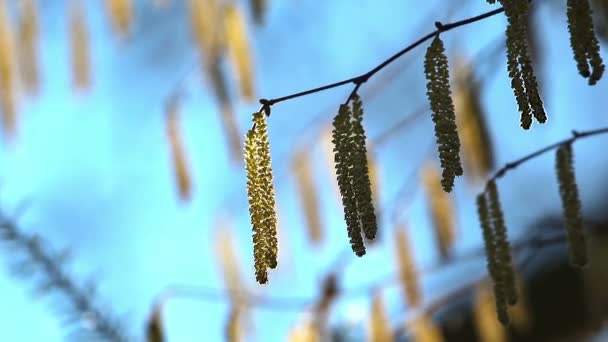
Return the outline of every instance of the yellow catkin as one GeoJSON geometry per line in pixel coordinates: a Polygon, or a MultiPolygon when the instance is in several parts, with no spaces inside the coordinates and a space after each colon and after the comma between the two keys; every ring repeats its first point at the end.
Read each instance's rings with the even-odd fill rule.
{"type": "Polygon", "coordinates": [[[242,315],[241,309],[237,306],[233,305],[228,315],[225,330],[225,334],[226,338],[225,341],[230,342],[239,342],[243,340],[242,315]]]}
{"type": "Polygon", "coordinates": [[[111,23],[114,30],[121,38],[127,38],[131,34],[133,18],[133,5],[132,0],[105,0],[106,4],[106,9],[110,18],[111,23]]]}
{"type": "Polygon", "coordinates": [[[162,342],[166,341],[166,335],[164,331],[162,319],[162,305],[156,305],[153,309],[151,314],[146,323],[146,342],[162,342]]]}
{"type": "Polygon", "coordinates": [[[288,335],[287,340],[289,342],[320,342],[321,338],[320,333],[311,316],[307,314],[303,319],[293,326],[288,335]]]}
{"type": "Polygon", "coordinates": [[[474,320],[479,342],[506,342],[507,338],[505,329],[496,318],[496,309],[495,302],[493,298],[489,283],[484,282],[477,286],[474,309],[474,320]]]}
{"type": "Polygon", "coordinates": [[[434,323],[429,317],[423,314],[417,317],[412,321],[408,324],[413,338],[412,341],[415,342],[441,342],[444,340],[443,335],[440,329],[434,323]]]}
{"type": "Polygon", "coordinates": [[[39,88],[38,51],[39,29],[39,20],[38,9],[36,0],[20,0],[20,12],[18,32],[19,40],[18,46],[21,81],[27,93],[31,95],[37,95],[39,88]]]}
{"type": "Polygon", "coordinates": [[[73,0],[70,2],[69,27],[71,59],[72,73],[72,84],[75,89],[80,91],[87,90],[91,85],[90,47],[89,37],[89,33],[86,25],[86,21],[84,9],[84,4],[78,0],[73,0]]]}
{"type": "Polygon", "coordinates": [[[213,61],[218,56],[219,46],[219,27],[218,23],[219,13],[219,8],[216,0],[189,0],[189,8],[191,29],[196,44],[199,49],[201,56],[206,56],[209,61],[213,61]]]}
{"type": "Polygon", "coordinates": [[[11,27],[5,3],[5,1],[0,1],[0,96],[3,124],[3,134],[6,141],[10,141],[15,137],[17,128],[17,114],[16,103],[15,80],[15,54],[13,33],[11,27]]]}
{"type": "Polygon", "coordinates": [[[179,110],[177,100],[172,100],[167,104],[166,113],[166,129],[168,140],[175,176],[175,180],[177,187],[179,197],[181,201],[186,202],[190,201],[192,193],[192,183],[188,164],[179,127],[179,110]]]}
{"type": "Polygon", "coordinates": [[[386,342],[393,341],[390,324],[387,315],[383,302],[382,297],[380,293],[376,293],[372,299],[371,310],[368,325],[368,341],[373,342],[386,342]]]}
{"type": "Polygon", "coordinates": [[[427,194],[428,204],[433,222],[437,246],[440,256],[444,259],[448,258],[455,239],[455,226],[454,210],[452,202],[448,194],[441,189],[441,176],[438,169],[432,163],[427,163],[422,169],[422,181],[427,194]]]}
{"type": "Polygon", "coordinates": [[[421,296],[418,281],[418,274],[414,260],[411,251],[411,247],[405,225],[401,224],[398,224],[395,230],[395,240],[396,256],[399,272],[399,277],[403,291],[408,304],[411,307],[418,307],[421,303],[421,296]]]}
{"type": "Polygon", "coordinates": [[[474,78],[473,72],[470,64],[462,62],[457,62],[455,70],[455,87],[453,97],[456,115],[456,121],[462,148],[462,155],[466,170],[465,175],[470,182],[476,183],[486,179],[490,171],[494,166],[494,156],[492,143],[485,119],[485,113],[482,108],[480,101],[481,96],[478,82],[474,78]]]}
{"type": "Polygon", "coordinates": [[[254,99],[254,90],[253,71],[251,57],[251,53],[248,40],[245,22],[240,10],[234,5],[227,5],[224,11],[224,26],[227,49],[234,69],[239,81],[241,94],[244,100],[251,101],[254,99]]]}
{"type": "Polygon", "coordinates": [[[243,296],[245,292],[244,291],[239,264],[234,243],[235,238],[227,218],[220,218],[217,223],[215,249],[218,259],[218,263],[222,271],[226,287],[230,293],[231,301],[234,303],[242,303],[244,300],[243,296]]]}
{"type": "Polygon", "coordinates": [[[313,161],[306,150],[301,149],[294,154],[292,161],[292,171],[295,177],[297,189],[300,196],[300,201],[303,208],[309,240],[315,245],[321,244],[323,234],[322,229],[320,213],[320,205],[318,199],[318,195],[315,189],[315,185],[312,167],[313,161]]]}

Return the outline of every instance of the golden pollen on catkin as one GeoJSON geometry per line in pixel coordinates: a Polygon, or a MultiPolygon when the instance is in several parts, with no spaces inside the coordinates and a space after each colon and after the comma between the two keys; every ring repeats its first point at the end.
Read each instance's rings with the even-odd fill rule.
{"type": "Polygon", "coordinates": [[[434,165],[429,163],[423,167],[421,173],[423,185],[427,195],[428,206],[430,210],[437,248],[442,259],[448,259],[455,239],[455,221],[453,204],[449,194],[441,189],[441,177],[438,169],[434,165]]]}
{"type": "Polygon", "coordinates": [[[5,3],[3,0],[0,4],[0,109],[2,110],[3,132],[5,139],[9,141],[15,136],[17,123],[15,77],[15,50],[14,45],[15,43],[5,3]]]}
{"type": "Polygon", "coordinates": [[[267,126],[264,113],[259,112],[253,114],[253,127],[247,134],[245,146],[245,160],[247,175],[247,187],[249,198],[249,208],[253,229],[254,259],[257,281],[261,284],[267,283],[267,268],[276,268],[278,251],[277,232],[277,221],[275,197],[271,164],[270,149],[268,138],[267,126]]]}
{"type": "Polygon", "coordinates": [[[20,0],[20,12],[18,32],[19,40],[18,49],[21,79],[25,89],[30,95],[36,95],[39,87],[38,53],[39,19],[36,0],[20,0]]]}
{"type": "Polygon", "coordinates": [[[572,265],[579,267],[585,266],[588,262],[588,256],[579,195],[576,180],[573,163],[572,148],[571,144],[566,144],[559,147],[556,153],[556,168],[560,194],[566,225],[567,236],[569,247],[570,261],[572,265]]]}
{"type": "Polygon", "coordinates": [[[187,203],[191,198],[192,192],[192,183],[188,164],[179,127],[179,113],[177,100],[173,99],[167,104],[166,113],[166,128],[170,152],[172,160],[175,176],[175,180],[180,200],[187,203]]]}
{"type": "Polygon", "coordinates": [[[426,51],[424,62],[424,70],[427,81],[427,94],[432,112],[432,119],[435,125],[435,134],[437,141],[440,162],[443,170],[441,183],[444,191],[449,192],[452,190],[455,177],[463,174],[463,171],[460,159],[460,142],[457,130],[454,105],[451,96],[448,61],[445,52],[444,45],[438,34],[426,51]]]}
{"type": "Polygon", "coordinates": [[[316,191],[312,167],[313,162],[306,150],[301,149],[294,154],[292,165],[292,171],[296,180],[296,184],[300,197],[300,201],[303,208],[306,222],[309,241],[318,246],[322,240],[322,230],[320,214],[320,207],[316,191]]]}
{"type": "Polygon", "coordinates": [[[399,277],[403,291],[408,304],[411,307],[418,307],[421,303],[421,296],[418,281],[418,274],[414,260],[411,251],[411,246],[407,234],[405,225],[398,225],[395,230],[395,240],[396,256],[399,272],[399,277]]]}
{"type": "Polygon", "coordinates": [[[514,271],[511,257],[510,246],[507,235],[507,230],[501,205],[497,186],[495,180],[491,179],[487,185],[489,212],[493,228],[496,253],[498,260],[497,264],[498,266],[497,272],[504,282],[504,289],[508,305],[515,305],[517,301],[517,290],[514,271]]]}
{"type": "Polygon", "coordinates": [[[70,4],[69,26],[70,28],[70,48],[72,72],[72,84],[75,90],[85,90],[89,88],[91,84],[90,50],[89,39],[89,33],[86,25],[86,21],[84,9],[84,4],[78,0],[72,0],[70,4]]]}
{"type": "Polygon", "coordinates": [[[228,5],[224,12],[224,30],[228,52],[232,62],[233,68],[239,80],[241,93],[243,97],[246,101],[250,101],[254,99],[253,70],[250,49],[244,19],[237,7],[233,5],[228,5]]]}
{"type": "Polygon", "coordinates": [[[126,38],[131,33],[133,17],[133,5],[132,0],[105,0],[108,14],[110,18],[114,31],[118,34],[123,38],[126,38]]]}
{"type": "Polygon", "coordinates": [[[373,342],[382,342],[393,341],[392,337],[390,325],[387,315],[386,310],[383,303],[382,297],[380,293],[375,293],[372,299],[371,310],[368,326],[368,341],[373,342]]]}
{"type": "Polygon", "coordinates": [[[570,35],[570,43],[577,66],[580,75],[588,79],[589,85],[593,85],[597,83],[602,76],[605,68],[600,53],[600,46],[594,31],[592,15],[592,11],[588,0],[567,0],[567,7],[568,28],[570,35]]]}

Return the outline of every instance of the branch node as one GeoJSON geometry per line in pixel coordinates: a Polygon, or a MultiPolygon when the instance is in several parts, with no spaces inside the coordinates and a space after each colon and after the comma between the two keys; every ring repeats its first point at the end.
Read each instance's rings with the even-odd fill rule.
{"type": "Polygon", "coordinates": [[[438,31],[437,34],[438,34],[445,31],[445,26],[439,21],[435,21],[435,23],[434,24],[438,31]]]}

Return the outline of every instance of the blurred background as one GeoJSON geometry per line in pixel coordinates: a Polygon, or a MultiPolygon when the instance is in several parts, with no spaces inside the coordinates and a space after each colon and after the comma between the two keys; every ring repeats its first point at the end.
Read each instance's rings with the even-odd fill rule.
{"type": "MultiPolygon", "coordinates": [[[[350,249],[334,173],[330,138],[331,120],[352,89],[349,85],[275,104],[268,121],[279,222],[279,264],[266,285],[256,284],[241,143],[262,98],[276,98],[360,75],[435,28],[434,22],[450,23],[498,8],[483,1],[320,1],[122,0],[92,1],[3,0],[0,16],[0,69],[3,123],[0,159],[1,258],[0,287],[0,330],[5,341],[124,340],[147,340],[160,330],[166,341],[313,341],[320,340],[354,341],[383,339],[433,341],[444,340],[604,341],[608,302],[608,227],[604,148],[608,140],[603,134],[574,144],[576,173],[589,235],[591,264],[582,271],[569,267],[553,153],[548,153],[519,166],[497,182],[524,295],[508,331],[497,325],[488,288],[482,237],[474,202],[486,179],[506,163],[581,131],[607,126],[605,79],[592,87],[577,73],[568,38],[565,1],[533,0],[529,40],[549,121],[525,131],[519,127],[519,115],[508,78],[504,45],[505,18],[503,13],[442,34],[450,65],[465,164],[465,177],[458,178],[452,194],[437,193],[438,161],[423,69],[426,42],[372,77],[358,90],[363,102],[375,204],[380,225],[378,239],[367,242],[367,255],[358,259],[350,249]],[[406,300],[403,270],[413,272],[418,294],[406,300]]],[[[595,22],[605,58],[608,0],[594,0],[595,22]]]]}

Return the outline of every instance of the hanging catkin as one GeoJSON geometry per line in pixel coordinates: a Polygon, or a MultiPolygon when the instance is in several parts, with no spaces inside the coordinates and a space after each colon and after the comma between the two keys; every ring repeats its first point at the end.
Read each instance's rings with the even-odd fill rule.
{"type": "Polygon", "coordinates": [[[390,327],[390,324],[388,320],[386,310],[384,306],[382,298],[381,293],[377,293],[373,295],[371,307],[371,311],[368,324],[368,341],[373,342],[388,342],[393,340],[390,327]]]}
{"type": "Polygon", "coordinates": [[[226,320],[225,329],[225,341],[230,342],[239,342],[243,340],[242,323],[242,313],[240,307],[236,306],[233,304],[231,308],[228,316],[226,320]]]}
{"type": "Polygon", "coordinates": [[[267,268],[276,268],[278,251],[277,234],[277,223],[275,198],[270,155],[270,148],[268,138],[267,126],[264,113],[260,112],[253,114],[254,127],[248,131],[245,146],[245,160],[247,175],[247,187],[249,198],[249,210],[253,227],[254,256],[256,279],[261,285],[267,282],[267,268]]]}
{"type": "Polygon", "coordinates": [[[511,83],[521,116],[521,127],[525,129],[529,129],[531,125],[533,116],[540,123],[544,123],[547,119],[542,100],[539,93],[537,81],[535,76],[529,51],[527,36],[528,27],[529,0],[499,0],[504,9],[508,22],[506,32],[507,60],[507,70],[511,79],[511,83]]]}
{"type": "Polygon", "coordinates": [[[153,309],[151,314],[146,323],[146,342],[164,342],[166,339],[166,335],[164,331],[162,317],[162,304],[157,304],[153,309]]]}
{"type": "Polygon", "coordinates": [[[106,0],[106,9],[112,25],[114,31],[122,38],[127,38],[130,34],[132,29],[133,13],[133,5],[132,0],[106,0]]]}
{"type": "MultiPolygon", "coordinates": [[[[506,329],[494,317],[493,313],[499,309],[492,297],[489,283],[482,281],[475,289],[475,298],[473,311],[474,317],[474,321],[478,339],[481,342],[506,342],[507,340],[506,329]]],[[[505,310],[506,312],[506,304],[504,304],[505,310]]]]}
{"type": "Polygon", "coordinates": [[[600,48],[599,43],[595,34],[592,16],[592,11],[588,0],[567,0],[567,7],[568,28],[570,35],[570,42],[574,57],[580,75],[588,79],[589,85],[594,85],[599,81],[603,74],[605,68],[600,53],[600,48]]]}
{"type": "Polygon", "coordinates": [[[38,50],[39,28],[39,20],[37,4],[37,0],[21,0],[20,5],[19,29],[18,30],[19,42],[18,46],[21,80],[27,93],[31,95],[36,95],[39,89],[38,50]]]}
{"type": "Polygon", "coordinates": [[[426,314],[421,314],[411,321],[408,325],[413,337],[412,342],[440,342],[444,341],[444,337],[441,330],[438,326],[434,324],[433,320],[426,314]]]}
{"type": "Polygon", "coordinates": [[[303,208],[309,240],[315,245],[319,245],[322,240],[322,230],[320,214],[320,207],[317,194],[315,190],[315,185],[313,173],[311,166],[313,161],[306,149],[301,149],[294,154],[292,161],[292,171],[296,180],[296,184],[300,197],[300,201],[303,208]]]}
{"type": "Polygon", "coordinates": [[[227,5],[224,11],[224,30],[228,52],[231,59],[234,71],[238,77],[241,93],[243,97],[246,101],[250,101],[254,99],[253,70],[250,49],[244,19],[238,8],[234,5],[227,5]]]}
{"type": "Polygon", "coordinates": [[[427,81],[427,94],[432,112],[432,119],[435,125],[435,134],[437,141],[440,162],[443,170],[441,183],[444,191],[450,192],[454,185],[454,178],[463,174],[463,171],[460,159],[460,143],[457,130],[454,106],[452,101],[449,80],[448,60],[445,54],[444,45],[438,34],[427,49],[424,61],[424,70],[427,81]]]}
{"type": "Polygon", "coordinates": [[[359,96],[355,94],[352,99],[352,108],[347,105],[341,105],[333,122],[332,141],[334,145],[334,159],[336,167],[337,179],[342,198],[346,223],[351,246],[356,255],[361,256],[366,253],[361,231],[369,241],[375,238],[377,231],[377,224],[375,211],[373,203],[367,156],[366,139],[365,132],[362,124],[363,110],[359,96]]]}
{"type": "Polygon", "coordinates": [[[495,310],[499,321],[506,326],[509,322],[509,316],[507,306],[507,301],[505,287],[505,281],[503,274],[495,242],[495,235],[493,229],[485,193],[481,193],[477,197],[476,201],[479,221],[481,226],[484,243],[487,262],[487,270],[493,282],[494,288],[495,310]]]}
{"type": "Polygon", "coordinates": [[[399,272],[399,277],[402,289],[409,306],[413,308],[418,307],[421,303],[421,296],[418,281],[418,274],[414,260],[411,251],[411,246],[407,234],[406,227],[400,223],[395,229],[395,240],[396,256],[399,272]]]}
{"type": "Polygon", "coordinates": [[[453,205],[449,194],[441,190],[441,177],[437,168],[433,164],[429,163],[422,168],[421,173],[422,182],[426,192],[435,235],[435,239],[438,251],[442,259],[445,260],[449,257],[455,238],[455,222],[453,205]]]}
{"type": "Polygon", "coordinates": [[[78,0],[72,0],[70,3],[70,13],[69,17],[70,23],[70,42],[72,74],[72,84],[75,90],[87,90],[91,84],[91,78],[90,55],[89,34],[86,25],[86,21],[83,3],[78,0]]]}
{"type": "Polygon", "coordinates": [[[12,140],[16,133],[17,120],[15,84],[15,59],[14,38],[6,7],[5,1],[1,1],[0,4],[0,97],[2,114],[3,132],[4,138],[8,141],[12,140]]]}
{"type": "Polygon", "coordinates": [[[179,105],[176,99],[173,99],[168,102],[165,115],[166,115],[166,129],[168,140],[170,153],[172,160],[175,178],[175,183],[177,187],[179,197],[182,202],[186,202],[190,201],[192,193],[192,183],[188,164],[179,127],[179,105]]]}
{"type": "Polygon", "coordinates": [[[560,194],[562,202],[567,234],[571,264],[578,267],[584,267],[588,262],[588,256],[582,216],[581,207],[573,164],[572,148],[571,144],[566,144],[559,147],[556,153],[556,168],[560,194]]]}
{"type": "Polygon", "coordinates": [[[208,61],[214,61],[219,52],[220,39],[219,30],[220,26],[218,25],[219,11],[217,0],[189,0],[189,8],[191,29],[196,44],[199,50],[200,56],[206,56],[208,61]]]}
{"type": "Polygon", "coordinates": [[[506,302],[510,305],[515,305],[517,302],[517,291],[514,271],[511,259],[510,246],[507,235],[507,231],[505,223],[497,186],[495,180],[491,179],[487,185],[489,212],[493,227],[494,239],[496,251],[498,269],[497,272],[504,282],[504,289],[506,297],[506,302]]]}

